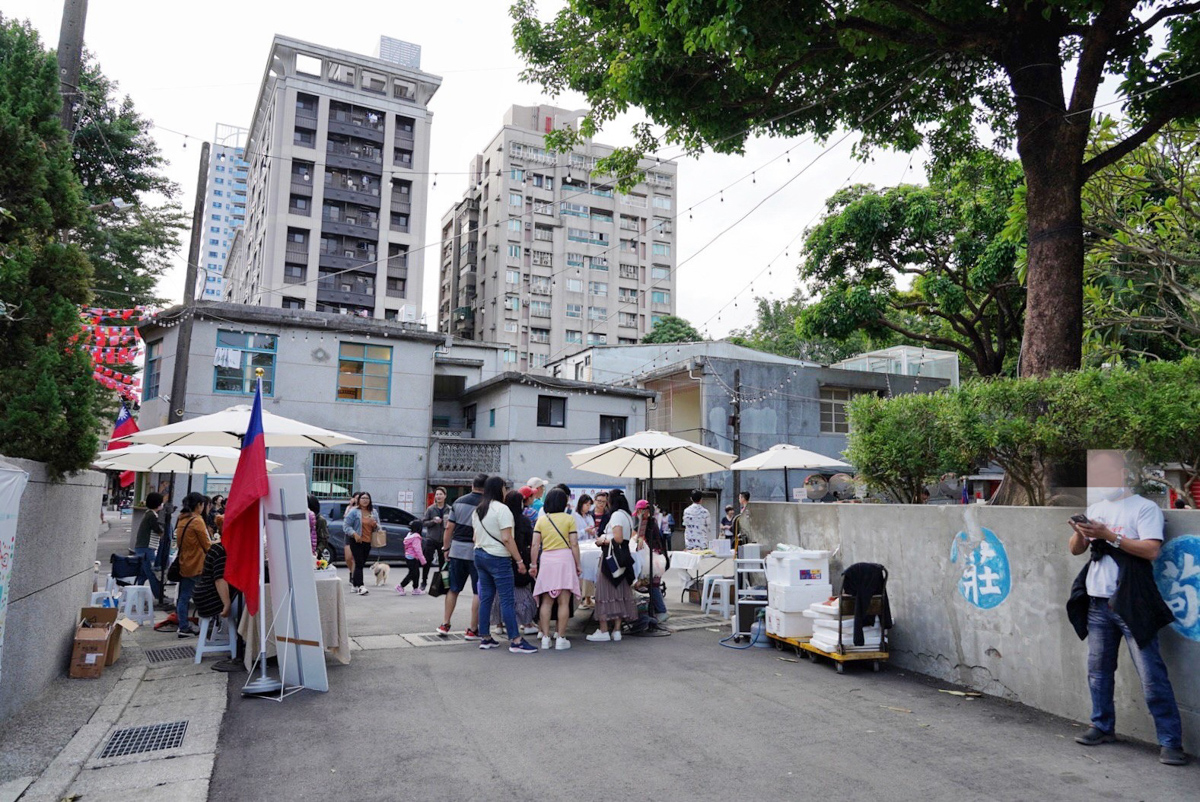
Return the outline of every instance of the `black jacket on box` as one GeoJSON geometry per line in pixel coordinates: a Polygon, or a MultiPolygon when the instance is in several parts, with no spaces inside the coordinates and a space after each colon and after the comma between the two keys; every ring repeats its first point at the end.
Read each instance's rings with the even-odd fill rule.
{"type": "Polygon", "coordinates": [[[853,645],[864,646],[864,626],[874,626],[875,616],[867,613],[873,596],[882,595],[881,618],[880,624],[882,629],[890,629],[893,625],[886,588],[887,572],[883,565],[872,563],[855,563],[843,572],[843,594],[854,597],[855,603],[853,645]]]}

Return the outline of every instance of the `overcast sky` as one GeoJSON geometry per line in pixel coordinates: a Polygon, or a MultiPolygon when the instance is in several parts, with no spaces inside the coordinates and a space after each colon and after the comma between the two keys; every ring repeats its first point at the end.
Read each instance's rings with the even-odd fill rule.
{"type": "MultiPolygon", "coordinates": [[[[520,62],[513,50],[505,0],[457,0],[447,3],[379,2],[338,3],[276,0],[184,2],[137,0],[90,0],[85,45],[145,116],[164,128],[188,134],[191,139],[160,129],[154,132],[169,164],[168,175],[183,187],[183,205],[191,213],[201,141],[212,137],[216,123],[248,126],[272,36],[277,33],[369,55],[383,34],[422,45],[422,68],[444,79],[430,106],[434,116],[430,170],[439,172],[428,212],[426,269],[436,271],[440,217],[465,190],[467,162],[494,134],[508,105],[554,102],[571,109],[584,105],[578,95],[553,100],[519,78],[520,62]]],[[[849,180],[890,186],[902,180],[923,181],[923,154],[878,153],[875,161],[861,164],[850,157],[854,137],[825,147],[781,139],[751,141],[742,157],[708,155],[680,161],[678,183],[680,218],[677,228],[679,260],[688,260],[678,271],[678,312],[714,337],[753,320],[753,295],[787,296],[795,286],[798,237],[819,212],[826,197],[849,180]],[[711,239],[815,160],[814,164],[788,186],[705,249],[711,239]]],[[[0,14],[31,21],[50,48],[57,45],[62,9],[59,0],[0,0],[0,14]]],[[[160,285],[164,297],[182,298],[184,253],[160,285]]],[[[626,144],[629,121],[618,121],[596,139],[609,144],[626,144]]],[[[436,275],[426,276],[423,308],[429,321],[436,308],[436,275]]]]}

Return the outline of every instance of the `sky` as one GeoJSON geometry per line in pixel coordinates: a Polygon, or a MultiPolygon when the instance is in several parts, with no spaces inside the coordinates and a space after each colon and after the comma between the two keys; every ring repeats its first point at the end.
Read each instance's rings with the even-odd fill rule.
{"type": "MultiPolygon", "coordinates": [[[[137,0],[90,0],[84,43],[142,114],[156,123],[155,137],[169,163],[166,172],[182,189],[180,200],[190,215],[194,197],[201,142],[212,137],[217,123],[248,126],[262,78],[271,39],[277,33],[362,54],[372,55],[381,34],[422,45],[422,70],[442,76],[444,82],[430,104],[433,117],[430,171],[438,173],[428,209],[426,270],[437,271],[441,216],[464,193],[467,163],[500,127],[507,106],[552,103],[572,109],[587,105],[579,95],[554,98],[519,78],[522,63],[513,50],[506,0],[457,0],[451,3],[382,2],[365,0],[346,6],[308,0],[198,3],[137,0]]],[[[750,141],[743,156],[706,155],[678,160],[677,311],[711,337],[754,322],[754,296],[785,297],[795,289],[803,230],[817,220],[826,197],[850,182],[883,186],[924,181],[923,154],[879,153],[865,164],[851,157],[853,134],[838,144],[838,136],[823,146],[802,140],[764,139],[750,141]]],[[[30,21],[50,48],[57,46],[62,10],[59,0],[0,0],[0,14],[30,21]]],[[[160,295],[176,301],[183,297],[185,249],[160,283],[160,295]]],[[[628,144],[633,117],[612,122],[595,141],[615,145],[628,144]]],[[[422,309],[431,328],[435,325],[437,275],[427,275],[422,309]]],[[[678,149],[666,149],[662,155],[678,155],[678,149]]]]}

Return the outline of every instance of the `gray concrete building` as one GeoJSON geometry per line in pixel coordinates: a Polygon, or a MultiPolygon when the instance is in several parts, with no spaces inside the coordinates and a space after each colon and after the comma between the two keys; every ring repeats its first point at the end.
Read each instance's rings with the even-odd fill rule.
{"type": "Polygon", "coordinates": [[[226,267],[226,299],[236,303],[340,313],[413,322],[420,320],[432,114],[427,107],[442,79],[420,70],[419,47],[383,36],[378,58],[360,55],[277,35],[273,41],[246,145],[245,161],[249,164],[247,222],[226,267]]]}
{"type": "Polygon", "coordinates": [[[613,152],[611,147],[588,141],[563,154],[545,149],[544,134],[574,124],[580,113],[545,105],[510,107],[502,126],[470,164],[467,191],[442,219],[438,329],[461,337],[506,343],[505,362],[511,370],[544,374],[549,361],[595,344],[633,344],[649,332],[658,317],[675,314],[677,167],[672,161],[642,160],[645,179],[627,194],[616,193],[611,181],[591,175],[597,160],[613,152]]]}
{"type": "MultiPolygon", "coordinates": [[[[503,345],[455,338],[401,322],[327,313],[201,302],[191,312],[179,306],[140,326],[148,354],[139,426],[144,429],[167,423],[171,378],[176,367],[177,324],[185,314],[194,315],[191,351],[187,359],[187,396],[182,402],[185,420],[253,401],[255,368],[264,368],[264,408],[274,413],[361,438],[366,444],[333,448],[273,448],[268,456],[281,464],[280,472],[305,474],[309,490],[320,498],[343,499],[350,489],[368,489],[377,501],[421,512],[434,486],[445,485],[456,496],[478,472],[499,474],[516,483],[535,475],[591,486],[604,478],[571,471],[567,452],[644,428],[649,391],[547,379],[536,385],[520,374],[503,371],[503,345]]],[[[210,476],[197,478],[193,488],[208,493],[227,493],[231,476],[210,476]]]]}

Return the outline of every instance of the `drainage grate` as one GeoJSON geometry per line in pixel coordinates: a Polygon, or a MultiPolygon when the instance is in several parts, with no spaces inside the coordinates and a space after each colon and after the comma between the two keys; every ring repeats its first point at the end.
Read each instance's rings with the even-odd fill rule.
{"type": "Polygon", "coordinates": [[[151,664],[156,664],[173,661],[186,659],[193,660],[195,657],[195,646],[180,646],[178,647],[172,647],[146,650],[145,654],[147,661],[151,664]]]}
{"type": "Polygon", "coordinates": [[[695,615],[691,616],[673,617],[664,624],[669,628],[675,630],[681,630],[696,629],[717,626],[729,626],[729,621],[720,617],[705,615],[695,615]]]}
{"type": "Polygon", "coordinates": [[[457,642],[464,642],[465,638],[463,633],[451,633],[447,635],[433,634],[416,634],[403,636],[408,640],[417,644],[415,645],[434,645],[457,642]]]}
{"type": "Polygon", "coordinates": [[[188,725],[188,720],[169,723],[122,729],[114,732],[100,755],[101,759],[124,756],[179,747],[183,742],[188,725]]]}

